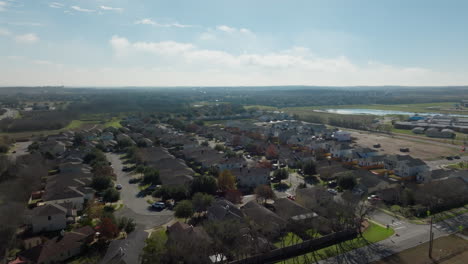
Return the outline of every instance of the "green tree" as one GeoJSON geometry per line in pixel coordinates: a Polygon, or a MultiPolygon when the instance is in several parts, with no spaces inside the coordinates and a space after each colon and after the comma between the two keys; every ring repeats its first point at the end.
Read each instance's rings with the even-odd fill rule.
{"type": "Polygon", "coordinates": [[[307,162],[304,164],[302,169],[303,169],[304,174],[309,175],[313,175],[317,174],[316,170],[316,166],[315,162],[311,161],[309,162],[307,162]]]}
{"type": "Polygon", "coordinates": [[[93,177],[91,185],[96,191],[102,191],[109,188],[110,187],[112,182],[110,177],[106,176],[97,176],[93,177]]]}
{"type": "Polygon", "coordinates": [[[195,177],[191,185],[191,192],[192,194],[200,192],[203,193],[211,194],[215,194],[217,190],[217,185],[216,180],[213,176],[207,175],[203,175],[201,176],[195,177]]]}
{"type": "Polygon", "coordinates": [[[283,180],[288,179],[289,175],[289,173],[287,169],[283,168],[281,169],[279,169],[274,172],[274,174],[273,174],[276,179],[283,180]]]}
{"type": "Polygon", "coordinates": [[[217,144],[214,149],[217,151],[224,151],[225,149],[225,147],[223,145],[219,144],[217,144]]]}
{"type": "Polygon", "coordinates": [[[218,178],[218,188],[223,191],[232,190],[234,190],[236,187],[236,180],[234,175],[229,170],[225,170],[221,172],[218,178]]]}
{"type": "Polygon", "coordinates": [[[166,259],[167,250],[166,245],[167,239],[167,235],[163,232],[156,232],[151,235],[150,238],[146,239],[146,244],[143,250],[141,257],[141,264],[161,264],[168,263],[166,259]]]}
{"type": "Polygon", "coordinates": [[[257,199],[262,199],[264,203],[266,203],[268,199],[273,199],[275,198],[275,194],[269,185],[260,185],[256,187],[254,192],[256,196],[257,199]]]}
{"type": "Polygon", "coordinates": [[[117,202],[120,198],[120,193],[116,190],[113,188],[110,188],[106,189],[103,196],[103,200],[106,202],[111,202],[109,203],[117,202]]]}
{"type": "Polygon", "coordinates": [[[356,184],[356,180],[353,176],[349,175],[339,177],[337,183],[339,187],[340,187],[344,190],[349,190],[353,189],[356,184]]]}
{"type": "Polygon", "coordinates": [[[189,200],[184,200],[180,202],[175,206],[175,216],[179,218],[189,218],[194,214],[192,202],[189,200]]]}
{"type": "Polygon", "coordinates": [[[148,184],[157,185],[161,184],[159,173],[159,171],[151,168],[144,171],[143,182],[144,184],[148,184]]]}
{"type": "Polygon", "coordinates": [[[213,202],[214,198],[212,195],[200,193],[195,193],[192,198],[192,203],[193,207],[196,212],[202,212],[206,211],[211,204],[213,202]]]}

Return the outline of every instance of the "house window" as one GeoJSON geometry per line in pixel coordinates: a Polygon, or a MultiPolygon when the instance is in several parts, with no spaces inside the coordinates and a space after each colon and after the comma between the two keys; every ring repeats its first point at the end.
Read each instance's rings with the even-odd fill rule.
{"type": "Polygon", "coordinates": [[[50,221],[51,220],[51,216],[48,216],[48,220],[50,221]]]}

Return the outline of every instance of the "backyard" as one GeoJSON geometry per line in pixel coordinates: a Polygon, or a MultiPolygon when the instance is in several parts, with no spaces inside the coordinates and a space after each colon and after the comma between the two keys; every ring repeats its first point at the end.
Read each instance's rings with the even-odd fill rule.
{"type": "Polygon", "coordinates": [[[276,263],[293,264],[302,263],[304,264],[309,263],[313,263],[316,261],[332,257],[370,244],[378,242],[390,237],[394,234],[394,230],[390,228],[389,229],[373,222],[369,222],[369,227],[363,232],[362,237],[358,237],[354,239],[335,245],[331,246],[303,255],[288,259],[276,263]]]}

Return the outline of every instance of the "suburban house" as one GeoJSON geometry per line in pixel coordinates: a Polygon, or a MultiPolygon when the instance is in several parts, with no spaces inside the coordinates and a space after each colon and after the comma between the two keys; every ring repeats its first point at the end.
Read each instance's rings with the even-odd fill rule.
{"type": "Polygon", "coordinates": [[[353,193],[359,195],[368,194],[372,194],[382,190],[387,189],[394,187],[399,184],[389,181],[385,178],[380,177],[366,170],[357,170],[353,172],[357,180],[357,184],[353,189],[353,193]]]}
{"type": "Polygon", "coordinates": [[[425,133],[428,137],[445,138],[455,138],[456,136],[455,132],[452,130],[447,128],[439,130],[440,129],[434,128],[428,128],[425,133]]]}
{"type": "Polygon", "coordinates": [[[339,131],[334,132],[332,136],[334,139],[340,142],[351,141],[351,133],[346,131],[339,130],[339,131]]]}
{"type": "Polygon", "coordinates": [[[65,229],[67,224],[67,209],[57,204],[45,204],[47,205],[37,207],[32,210],[32,216],[31,220],[33,233],[45,232],[52,231],[56,231],[65,229]]]}
{"type": "Polygon", "coordinates": [[[247,164],[246,160],[242,157],[235,157],[233,158],[228,158],[222,161],[217,164],[218,171],[229,170],[233,171],[231,170],[242,168],[247,166],[247,164]]]}
{"type": "Polygon", "coordinates": [[[39,149],[41,153],[50,153],[52,156],[57,157],[63,154],[66,150],[66,146],[63,142],[57,141],[48,141],[41,144],[40,143],[39,149]]]}
{"type": "Polygon", "coordinates": [[[269,182],[270,170],[265,168],[257,168],[253,167],[255,168],[241,168],[234,170],[232,170],[233,175],[237,178],[239,188],[254,188],[260,185],[268,184],[269,182]]]}
{"type": "Polygon", "coordinates": [[[296,202],[306,208],[322,216],[326,215],[326,208],[333,200],[333,195],[328,192],[325,188],[319,187],[308,188],[298,189],[296,192],[296,202]]]}
{"type": "Polygon", "coordinates": [[[252,221],[259,229],[259,231],[268,237],[274,237],[278,235],[282,229],[283,230],[286,225],[286,221],[273,212],[263,206],[259,204],[255,201],[250,201],[241,208],[246,217],[248,221],[252,221]]]}
{"type": "Polygon", "coordinates": [[[148,148],[143,148],[139,150],[138,156],[144,164],[153,168],[159,170],[160,178],[162,183],[166,185],[181,185],[190,183],[193,179],[194,171],[188,167],[184,161],[175,157],[169,153],[167,149],[163,147],[152,147],[148,148]]]}
{"type": "Polygon", "coordinates": [[[358,165],[362,167],[369,167],[384,166],[384,162],[385,156],[369,156],[367,157],[358,159],[358,165]]]}
{"type": "Polygon", "coordinates": [[[430,169],[425,162],[419,159],[415,159],[408,155],[388,155],[384,160],[385,169],[389,170],[393,170],[395,175],[403,178],[414,177],[419,176],[417,175],[422,175],[430,169]]]}
{"type": "Polygon", "coordinates": [[[330,152],[332,155],[332,157],[339,158],[343,158],[352,155],[354,148],[352,147],[348,144],[343,143],[339,143],[334,145],[330,147],[330,152]]]}
{"type": "Polygon", "coordinates": [[[291,200],[287,198],[279,198],[281,199],[276,199],[273,205],[274,211],[278,216],[287,221],[291,220],[296,221],[300,221],[310,219],[318,216],[317,214],[306,208],[291,200]]]}
{"type": "Polygon", "coordinates": [[[243,221],[244,219],[244,215],[242,211],[236,206],[232,203],[226,200],[222,199],[221,200],[217,200],[213,202],[209,208],[208,207],[207,214],[208,220],[216,221],[233,220],[243,221]]]}
{"type": "Polygon", "coordinates": [[[44,242],[43,244],[33,247],[18,254],[17,260],[22,261],[26,263],[45,264],[62,263],[66,260],[78,255],[82,253],[84,246],[90,243],[94,240],[95,231],[90,226],[87,226],[68,232],[63,232],[63,235],[58,236],[44,242]]]}
{"type": "Polygon", "coordinates": [[[213,252],[209,252],[213,249],[207,247],[209,246],[212,240],[208,234],[203,227],[199,226],[195,226],[189,225],[181,222],[177,222],[167,227],[167,233],[168,239],[166,245],[175,249],[186,250],[184,257],[196,258],[192,260],[188,259],[185,260],[189,263],[195,262],[196,263],[209,263],[209,257],[213,252]]]}

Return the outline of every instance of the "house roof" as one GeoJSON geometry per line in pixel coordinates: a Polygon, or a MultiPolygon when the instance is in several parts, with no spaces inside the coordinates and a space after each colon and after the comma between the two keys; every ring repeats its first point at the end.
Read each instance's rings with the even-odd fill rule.
{"type": "Polygon", "coordinates": [[[35,263],[40,263],[47,262],[53,257],[58,254],[74,249],[79,248],[85,243],[85,239],[92,235],[96,232],[89,226],[84,227],[68,232],[62,237],[58,236],[51,239],[47,241],[43,244],[22,252],[21,251],[20,256],[31,261],[35,263]]]}
{"type": "Polygon", "coordinates": [[[242,211],[244,212],[246,216],[262,228],[268,229],[272,228],[276,229],[277,228],[281,228],[286,222],[286,221],[268,209],[263,206],[259,205],[256,201],[251,201],[242,207],[242,211]]]}
{"type": "Polygon", "coordinates": [[[48,216],[60,214],[66,215],[67,209],[59,205],[55,204],[45,204],[47,205],[37,207],[32,210],[32,215],[35,216],[48,216]]]}
{"type": "Polygon", "coordinates": [[[280,217],[285,220],[292,219],[296,220],[310,218],[317,216],[317,214],[293,201],[287,198],[279,198],[281,199],[276,199],[274,204],[273,205],[275,209],[275,213],[280,217]]]}
{"type": "Polygon", "coordinates": [[[227,200],[222,199],[214,202],[212,204],[207,210],[208,216],[214,219],[221,220],[228,218],[226,219],[242,219],[244,216],[243,212],[236,206],[227,200]]]}

